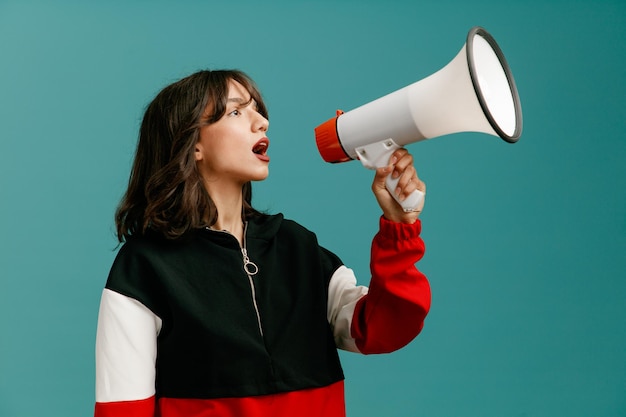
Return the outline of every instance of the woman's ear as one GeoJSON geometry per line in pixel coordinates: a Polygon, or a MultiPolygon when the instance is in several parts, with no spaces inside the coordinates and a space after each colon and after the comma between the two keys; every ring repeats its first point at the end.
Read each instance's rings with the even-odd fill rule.
{"type": "Polygon", "coordinates": [[[197,161],[201,161],[203,158],[203,154],[201,145],[198,142],[195,147],[194,156],[195,154],[195,160],[197,161]]]}

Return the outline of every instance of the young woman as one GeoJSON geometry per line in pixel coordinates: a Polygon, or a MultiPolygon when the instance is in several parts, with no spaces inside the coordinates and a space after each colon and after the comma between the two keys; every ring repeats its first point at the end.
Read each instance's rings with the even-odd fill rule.
{"type": "Polygon", "coordinates": [[[430,290],[426,277],[414,267],[425,251],[420,235],[419,211],[405,213],[385,188],[385,177],[390,174],[399,178],[397,194],[405,197],[416,189],[425,190],[414,169],[411,155],[402,148],[393,154],[389,166],[376,171],[372,189],[381,208],[380,229],[372,242],[370,287],[358,286],[354,275],[337,256],[319,245],[313,233],[280,215],[261,214],[251,206],[251,183],[268,177],[268,114],[258,89],[243,72],[226,70],[197,72],[163,89],[146,109],[128,189],[116,213],[117,236],[122,245],[113,264],[101,300],[96,345],[96,417],[211,417],[330,417],[345,416],[343,374],[336,348],[367,354],[391,352],[409,343],[420,331],[430,306],[430,290]]]}

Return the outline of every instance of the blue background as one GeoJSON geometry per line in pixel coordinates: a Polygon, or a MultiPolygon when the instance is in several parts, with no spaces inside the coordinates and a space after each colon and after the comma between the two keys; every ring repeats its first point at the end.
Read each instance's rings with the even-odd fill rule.
{"type": "Polygon", "coordinates": [[[380,215],[370,191],[372,173],[356,162],[334,165],[324,163],[315,148],[313,128],[333,115],[336,109],[348,110],[430,75],[448,63],[461,48],[471,26],[482,25],[498,40],[513,71],[523,104],[524,133],[514,146],[488,135],[464,132],[410,145],[420,175],[428,184],[427,206],[422,216],[427,253],[419,267],[430,277],[434,304],[424,331],[411,345],[393,354],[367,357],[341,353],[347,377],[348,416],[626,416],[626,81],[626,3],[622,1],[439,1],[435,2],[379,1],[246,1],[217,3],[194,1],[114,1],[106,2],[0,0],[0,417],[90,416],[94,399],[94,343],[99,297],[116,249],[112,215],[125,188],[143,107],[167,84],[202,68],[239,68],[249,73],[261,87],[270,110],[271,174],[267,181],[254,185],[257,208],[283,213],[315,231],[322,243],[337,253],[367,284],[369,245],[380,215]]]}

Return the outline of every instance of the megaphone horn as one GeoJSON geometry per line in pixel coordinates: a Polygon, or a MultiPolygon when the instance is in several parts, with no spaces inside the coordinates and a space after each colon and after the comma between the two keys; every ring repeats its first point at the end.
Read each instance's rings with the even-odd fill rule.
{"type": "MultiPolygon", "coordinates": [[[[365,167],[372,169],[386,166],[391,155],[398,148],[408,144],[448,134],[463,132],[480,132],[500,137],[507,142],[514,143],[520,138],[522,129],[522,112],[518,91],[508,64],[494,38],[483,27],[474,27],[469,32],[464,46],[454,59],[443,68],[428,77],[345,113],[338,111],[337,115],[315,128],[316,144],[323,159],[327,162],[336,163],[359,159],[365,167]]],[[[413,211],[424,195],[417,191],[401,203],[405,211],[413,211]]],[[[393,181],[390,176],[387,180],[387,187],[393,196],[397,180],[393,181]]]]}

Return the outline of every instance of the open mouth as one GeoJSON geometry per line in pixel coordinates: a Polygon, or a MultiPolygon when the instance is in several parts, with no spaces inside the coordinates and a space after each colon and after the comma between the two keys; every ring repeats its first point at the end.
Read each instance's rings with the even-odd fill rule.
{"type": "Polygon", "coordinates": [[[261,155],[266,155],[268,147],[269,147],[269,141],[266,137],[257,142],[255,145],[252,150],[254,154],[261,155]]]}

